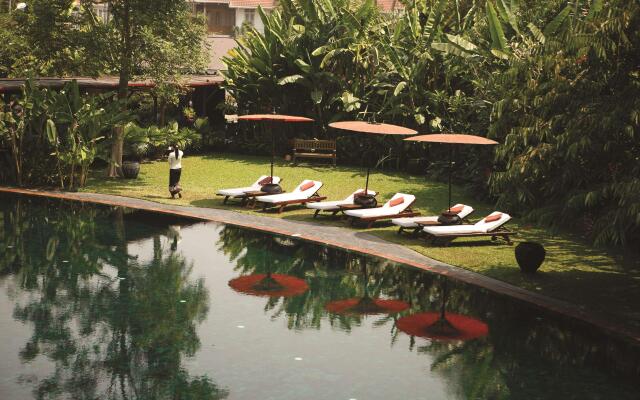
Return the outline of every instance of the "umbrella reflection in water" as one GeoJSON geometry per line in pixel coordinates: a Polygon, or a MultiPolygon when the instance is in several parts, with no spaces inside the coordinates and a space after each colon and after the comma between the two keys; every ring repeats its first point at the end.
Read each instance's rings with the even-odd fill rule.
{"type": "Polygon", "coordinates": [[[355,298],[333,301],[325,305],[325,308],[328,312],[338,314],[359,314],[363,315],[384,314],[392,314],[401,312],[409,308],[409,304],[399,300],[374,298],[370,295],[368,285],[369,276],[368,278],[366,261],[364,257],[360,257],[360,264],[362,265],[364,276],[364,296],[360,298],[355,298]]]}
{"type": "Polygon", "coordinates": [[[441,341],[465,341],[487,336],[489,331],[487,324],[473,317],[458,314],[446,313],[446,301],[448,294],[446,282],[443,285],[443,292],[440,312],[432,312],[420,313],[400,318],[396,324],[398,329],[412,336],[416,336],[441,341]]]}
{"type": "MultiPolygon", "coordinates": [[[[264,250],[263,263],[267,270],[267,274],[254,274],[242,276],[229,281],[229,286],[237,292],[256,296],[277,297],[290,297],[297,296],[306,292],[309,288],[305,280],[289,275],[272,273],[270,264],[267,257],[268,251],[264,250]]],[[[269,245],[269,252],[271,249],[271,245],[269,245]]]]}

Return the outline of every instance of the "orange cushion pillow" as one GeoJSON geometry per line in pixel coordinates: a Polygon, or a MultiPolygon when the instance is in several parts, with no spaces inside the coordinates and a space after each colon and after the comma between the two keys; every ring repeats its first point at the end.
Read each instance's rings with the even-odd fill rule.
{"type": "Polygon", "coordinates": [[[389,202],[389,206],[392,207],[403,203],[404,201],[404,197],[399,197],[395,199],[394,199],[389,202]]]}
{"type": "Polygon", "coordinates": [[[258,182],[259,185],[262,186],[267,184],[271,184],[272,182],[272,178],[270,177],[266,177],[258,182]]]}
{"type": "Polygon", "coordinates": [[[453,213],[455,213],[457,214],[464,210],[464,206],[456,206],[458,207],[453,207],[449,210],[453,213]]]}
{"type": "Polygon", "coordinates": [[[313,187],[316,184],[312,181],[311,181],[304,184],[300,187],[301,192],[302,191],[304,191],[313,187]]]}
{"type": "Polygon", "coordinates": [[[502,213],[498,213],[493,215],[492,215],[485,218],[484,221],[485,222],[493,222],[498,220],[502,217],[502,213]]]}

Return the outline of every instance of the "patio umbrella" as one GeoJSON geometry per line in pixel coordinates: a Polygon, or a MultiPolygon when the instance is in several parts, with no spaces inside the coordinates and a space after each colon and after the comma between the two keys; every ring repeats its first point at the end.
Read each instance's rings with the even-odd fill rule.
{"type": "Polygon", "coordinates": [[[420,313],[400,318],[396,323],[398,329],[410,335],[443,341],[464,341],[486,336],[489,330],[487,324],[473,317],[445,312],[447,294],[446,283],[443,290],[442,302],[440,312],[432,312],[420,313]]]}
{"type": "Polygon", "coordinates": [[[409,304],[400,300],[374,298],[370,296],[368,288],[368,278],[366,260],[362,257],[360,262],[363,267],[364,275],[364,296],[359,298],[354,298],[329,302],[325,305],[325,309],[331,313],[340,314],[360,314],[364,315],[381,314],[387,314],[398,313],[409,308],[409,304]]]}
{"type": "MultiPolygon", "coordinates": [[[[270,122],[271,134],[272,153],[270,171],[270,178],[273,179],[275,152],[275,136],[273,133],[272,124],[274,121],[279,122],[291,123],[300,122],[313,122],[313,119],[305,117],[276,114],[250,114],[237,117],[239,121],[259,121],[270,122]]],[[[281,193],[282,190],[279,184],[270,183],[262,186],[261,190],[267,193],[274,194],[281,193]]]]}
{"type": "MultiPolygon", "coordinates": [[[[494,145],[499,143],[497,142],[480,136],[463,134],[445,133],[441,133],[437,134],[431,134],[416,136],[405,139],[407,141],[435,143],[456,144],[489,145],[494,145]]],[[[448,184],[449,188],[448,195],[448,211],[446,212],[440,217],[439,222],[445,224],[454,224],[460,221],[459,217],[455,213],[451,213],[451,208],[452,204],[451,199],[452,185],[451,187],[452,167],[452,157],[453,147],[449,145],[449,169],[448,184]]]]}
{"type": "MultiPolygon", "coordinates": [[[[342,121],[338,122],[330,123],[329,126],[336,129],[340,129],[362,134],[389,135],[396,135],[406,136],[418,134],[417,131],[407,128],[395,125],[380,123],[361,121],[342,121]]],[[[365,206],[375,206],[376,204],[375,198],[367,193],[371,167],[368,163],[364,195],[358,196],[354,199],[355,203],[365,206]]]]}

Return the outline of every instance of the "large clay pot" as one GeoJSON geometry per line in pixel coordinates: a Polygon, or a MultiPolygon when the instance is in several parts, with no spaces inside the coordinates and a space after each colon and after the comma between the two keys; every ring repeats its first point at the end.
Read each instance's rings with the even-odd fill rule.
{"type": "Polygon", "coordinates": [[[122,171],[124,178],[129,179],[135,179],[138,177],[140,169],[140,164],[139,162],[131,161],[124,161],[122,165],[122,171]]]}
{"type": "Polygon", "coordinates": [[[546,252],[544,248],[541,244],[534,242],[522,242],[515,247],[515,256],[520,268],[522,272],[532,274],[536,272],[543,262],[545,258],[546,252]]]}

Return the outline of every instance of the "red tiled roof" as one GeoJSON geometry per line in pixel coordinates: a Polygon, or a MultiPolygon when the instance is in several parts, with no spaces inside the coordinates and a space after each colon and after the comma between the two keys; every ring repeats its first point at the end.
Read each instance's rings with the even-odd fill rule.
{"type": "Polygon", "coordinates": [[[398,0],[377,0],[377,4],[381,10],[381,11],[385,12],[389,12],[397,10],[404,8],[403,7],[402,3],[398,0]]]}
{"type": "Polygon", "coordinates": [[[277,0],[229,0],[229,8],[256,8],[259,6],[266,9],[270,9],[275,8],[277,0]]]}

